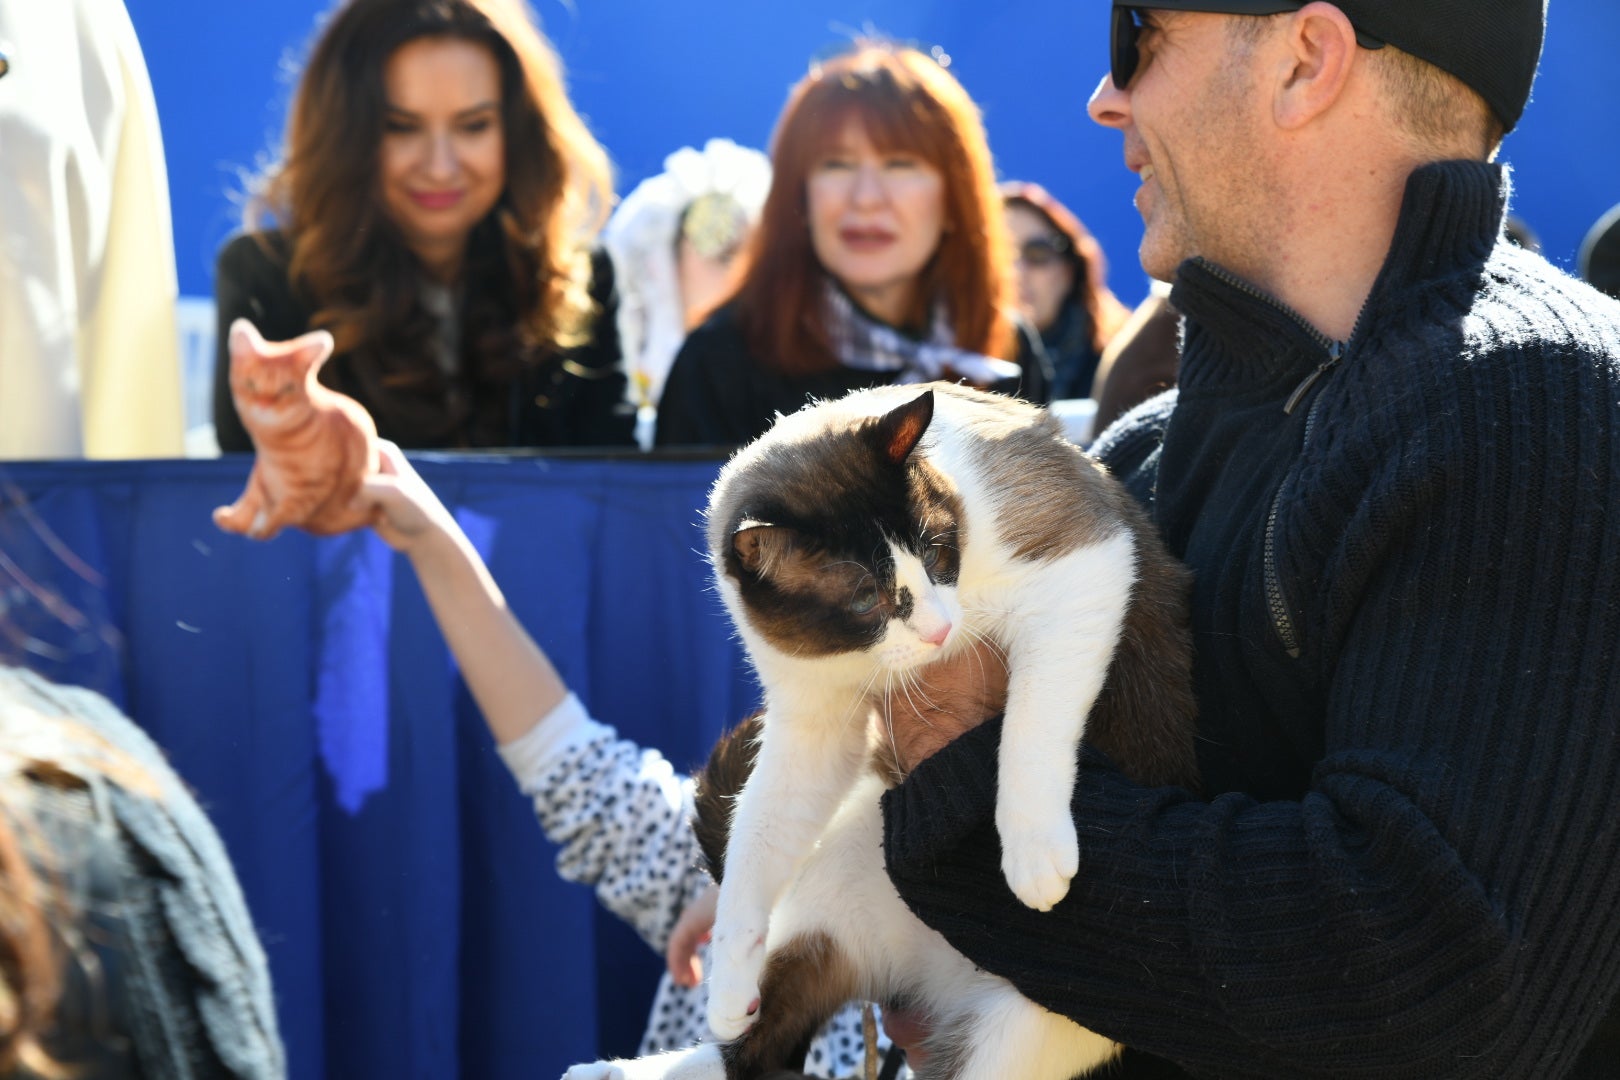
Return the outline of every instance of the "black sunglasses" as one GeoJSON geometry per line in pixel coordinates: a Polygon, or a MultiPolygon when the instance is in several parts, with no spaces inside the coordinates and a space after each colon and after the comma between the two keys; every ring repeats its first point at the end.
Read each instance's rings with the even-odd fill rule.
{"type": "Polygon", "coordinates": [[[1070,246],[1066,240],[1058,237],[1035,237],[1023,243],[1017,250],[1017,261],[1028,268],[1041,269],[1056,265],[1067,257],[1070,246]]]}
{"type": "MultiPolygon", "coordinates": [[[[1133,7],[1117,3],[1113,6],[1110,39],[1110,66],[1112,82],[1116,88],[1126,88],[1136,71],[1140,60],[1138,42],[1142,27],[1137,14],[1141,9],[1153,9],[1156,5],[1149,3],[1133,7]]],[[[1176,3],[1167,6],[1167,10],[1243,15],[1272,15],[1295,11],[1304,6],[1304,0],[1293,2],[1286,0],[1211,0],[1204,2],[1176,3]]],[[[1363,48],[1380,49],[1385,42],[1356,30],[1357,43],[1363,48]]]]}

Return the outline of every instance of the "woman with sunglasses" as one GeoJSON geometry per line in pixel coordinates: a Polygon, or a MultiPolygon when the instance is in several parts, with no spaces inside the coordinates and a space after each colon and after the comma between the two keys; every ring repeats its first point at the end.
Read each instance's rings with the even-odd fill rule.
{"type": "Polygon", "coordinates": [[[1076,216],[1038,184],[1008,180],[1001,187],[1006,222],[1012,238],[1021,308],[1040,336],[1053,368],[1052,399],[1088,398],[1103,350],[1131,314],[1106,285],[1107,266],[1101,247],[1076,216]]]}
{"type": "Polygon", "coordinates": [[[383,437],[412,448],[631,444],[633,422],[612,308],[613,278],[608,256],[592,248],[612,198],[609,161],[566,97],[560,63],[519,0],[339,0],[324,23],[293,97],[284,153],[262,178],[248,209],[252,231],[232,239],[220,254],[215,286],[220,332],[213,404],[217,439],[225,452],[252,449],[229,392],[228,329],[236,317],[248,317],[269,340],[287,340],[319,326],[335,334],[338,354],[322,368],[321,381],[354,397],[371,412],[383,437]]]}
{"type": "Polygon", "coordinates": [[[868,386],[942,378],[961,379],[1044,403],[1049,397],[1049,367],[1037,341],[1019,327],[1006,232],[978,108],[939,60],[915,49],[881,41],[859,41],[853,50],[815,68],[792,89],[772,142],[773,179],[758,228],[745,251],[747,268],[733,297],[687,339],[669,375],[659,407],[655,442],[660,445],[736,445],[766,431],[776,415],[868,386]]]}

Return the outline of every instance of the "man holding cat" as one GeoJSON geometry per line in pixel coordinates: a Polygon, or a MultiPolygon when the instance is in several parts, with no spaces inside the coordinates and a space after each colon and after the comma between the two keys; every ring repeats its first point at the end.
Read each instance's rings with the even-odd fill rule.
{"type": "MultiPolygon", "coordinates": [[[[1540,51],[1546,0],[1114,2],[1111,72],[1090,100],[1092,118],[1123,133],[1125,164],[1139,175],[1143,267],[1175,284],[1173,303],[1187,316],[1179,390],[1125,417],[1095,449],[1150,508],[1172,550],[1190,565],[1204,793],[1140,789],[1087,749],[1073,803],[1082,857],[1068,897],[1048,914],[1024,909],[1003,885],[994,819],[998,722],[958,715],[959,738],[944,740],[940,717],[895,722],[898,750],[918,768],[885,799],[886,860],[903,898],[961,951],[1045,1006],[1132,1047],[1123,1077],[1597,1077],[1620,1052],[1620,832],[1610,802],[1620,775],[1620,602],[1610,574],[1620,543],[1620,306],[1502,238],[1510,177],[1490,160],[1525,108],[1540,51]]],[[[975,681],[983,656],[937,674],[942,685],[975,681]]]]}

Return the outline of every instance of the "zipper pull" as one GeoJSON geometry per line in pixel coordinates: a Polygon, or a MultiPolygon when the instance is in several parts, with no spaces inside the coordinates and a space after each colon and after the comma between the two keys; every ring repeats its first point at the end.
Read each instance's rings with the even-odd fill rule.
{"type": "Polygon", "coordinates": [[[1330,346],[1327,359],[1318,365],[1293,391],[1284,406],[1284,415],[1291,415],[1304,397],[1319,379],[1341,360],[1344,350],[1344,344],[1334,341],[1330,346]]]}

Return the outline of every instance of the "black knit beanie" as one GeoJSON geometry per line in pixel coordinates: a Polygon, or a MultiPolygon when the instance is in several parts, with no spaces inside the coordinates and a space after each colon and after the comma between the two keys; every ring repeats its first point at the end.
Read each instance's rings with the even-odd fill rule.
{"type": "MultiPolygon", "coordinates": [[[[1527,102],[1542,49],[1547,0],[1329,0],[1345,14],[1357,30],[1418,57],[1451,74],[1480,94],[1509,131],[1518,123],[1527,102]]],[[[1114,0],[1114,7],[1269,14],[1302,8],[1307,0],[1250,3],[1213,0],[1114,0]]]]}
{"type": "Polygon", "coordinates": [[[1588,232],[1579,250],[1578,263],[1580,276],[1595,287],[1613,297],[1620,298],[1620,205],[1616,205],[1600,218],[1588,232]]]}

